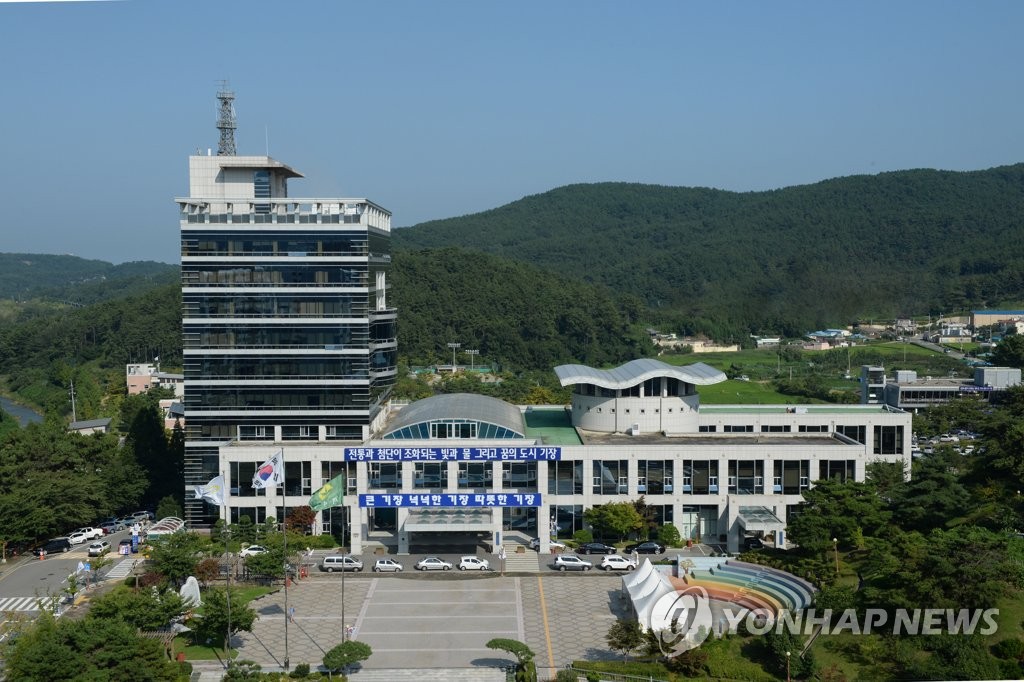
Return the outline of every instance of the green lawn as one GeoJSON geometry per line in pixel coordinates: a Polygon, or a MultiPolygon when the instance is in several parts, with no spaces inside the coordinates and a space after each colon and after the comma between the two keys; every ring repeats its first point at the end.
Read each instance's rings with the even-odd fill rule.
{"type": "Polygon", "coordinates": [[[790,404],[795,402],[806,403],[821,403],[821,401],[786,395],[773,390],[770,384],[753,381],[728,380],[719,384],[698,387],[702,404],[790,404]]]}
{"type": "MultiPolygon", "coordinates": [[[[174,638],[172,645],[172,651],[175,656],[180,653],[184,653],[186,660],[223,660],[225,656],[223,648],[204,645],[195,645],[191,643],[191,639],[186,635],[180,635],[174,638]]],[[[241,605],[246,605],[253,600],[276,590],[278,588],[250,586],[243,586],[232,590],[232,595],[241,601],[241,605]]],[[[231,656],[233,659],[237,652],[232,649],[231,656]]]]}

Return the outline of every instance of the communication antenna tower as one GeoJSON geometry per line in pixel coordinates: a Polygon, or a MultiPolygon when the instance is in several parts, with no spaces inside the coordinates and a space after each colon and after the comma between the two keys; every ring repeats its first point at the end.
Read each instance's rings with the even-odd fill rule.
{"type": "Polygon", "coordinates": [[[217,94],[219,105],[217,127],[220,132],[217,156],[231,156],[236,155],[236,149],[234,135],[236,124],[235,112],[233,107],[234,93],[227,89],[227,81],[221,81],[221,87],[217,94]]]}

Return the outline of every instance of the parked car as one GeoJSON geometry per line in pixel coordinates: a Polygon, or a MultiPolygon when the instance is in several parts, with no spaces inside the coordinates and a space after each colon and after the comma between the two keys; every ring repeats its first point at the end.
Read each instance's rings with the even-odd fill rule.
{"type": "Polygon", "coordinates": [[[763,549],[764,545],[761,539],[756,537],[746,537],[744,543],[746,549],[751,550],[756,550],[763,549]]]}
{"type": "Polygon", "coordinates": [[[337,571],[348,571],[361,572],[363,569],[363,562],[356,558],[350,556],[334,555],[324,556],[319,565],[319,570],[330,573],[337,571]]]}
{"type": "Polygon", "coordinates": [[[666,547],[655,542],[643,542],[627,546],[624,551],[625,553],[630,554],[634,552],[638,554],[662,554],[666,552],[666,547]]]}
{"type": "Polygon", "coordinates": [[[88,548],[88,556],[101,556],[110,551],[111,547],[110,543],[106,540],[99,540],[91,543],[88,548]]]}
{"type": "Polygon", "coordinates": [[[71,551],[72,545],[68,537],[58,537],[50,540],[40,547],[33,551],[34,555],[38,557],[41,553],[44,554],[61,553],[71,551]]]}
{"type": "Polygon", "coordinates": [[[425,557],[415,564],[414,568],[421,571],[432,570],[450,570],[454,567],[451,563],[436,557],[425,557]]]}
{"type": "Polygon", "coordinates": [[[141,510],[143,511],[137,511],[132,513],[130,516],[141,522],[146,522],[155,520],[155,514],[152,512],[141,510]]]}
{"type": "Polygon", "coordinates": [[[239,558],[244,558],[266,553],[270,550],[262,546],[256,545],[251,545],[242,549],[239,553],[239,558]]]}
{"type": "MultiPolygon", "coordinates": [[[[555,540],[549,540],[549,549],[559,549],[563,550],[566,549],[566,545],[562,543],[555,540]]],[[[540,538],[533,538],[530,543],[530,548],[539,551],[540,543],[540,538]]]]}
{"type": "Polygon", "coordinates": [[[119,520],[111,520],[103,523],[99,526],[108,535],[124,530],[125,528],[124,524],[119,520]]]}
{"type": "Polygon", "coordinates": [[[81,544],[92,538],[81,531],[76,531],[69,534],[67,538],[72,545],[76,545],[81,544]]]}
{"type": "Polygon", "coordinates": [[[487,560],[472,556],[462,556],[458,568],[463,571],[468,570],[480,570],[485,571],[490,569],[489,563],[487,560]]]}
{"type": "Polygon", "coordinates": [[[635,562],[622,556],[616,555],[605,555],[599,567],[606,571],[617,570],[632,571],[637,567],[635,562]]]}
{"type": "Polygon", "coordinates": [[[617,554],[617,548],[598,542],[592,542],[581,545],[576,551],[580,554],[617,554]]]}
{"type": "Polygon", "coordinates": [[[373,570],[376,572],[399,572],[403,571],[403,565],[394,559],[383,558],[385,559],[379,559],[375,562],[373,570]]]}
{"type": "Polygon", "coordinates": [[[556,569],[563,572],[567,570],[576,570],[587,571],[594,567],[592,563],[584,560],[574,555],[557,555],[553,564],[556,569]]]}
{"type": "Polygon", "coordinates": [[[85,536],[87,540],[98,539],[103,537],[103,531],[99,528],[89,526],[76,529],[72,534],[77,533],[81,533],[85,536]]]}

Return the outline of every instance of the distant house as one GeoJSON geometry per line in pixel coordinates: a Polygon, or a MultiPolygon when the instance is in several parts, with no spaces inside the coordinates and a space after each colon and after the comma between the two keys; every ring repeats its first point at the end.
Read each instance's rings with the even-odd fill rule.
{"type": "Polygon", "coordinates": [[[971,312],[971,325],[976,330],[980,327],[1000,324],[1006,322],[1012,322],[1024,320],[1024,310],[977,310],[971,312]]]}
{"type": "Polygon", "coordinates": [[[176,397],[180,400],[184,398],[184,375],[164,372],[159,371],[159,364],[145,363],[126,364],[126,382],[128,395],[134,395],[143,393],[156,386],[168,387],[173,389],[176,397]]]}
{"type": "Polygon", "coordinates": [[[781,344],[781,339],[777,337],[772,338],[768,337],[760,337],[755,339],[757,347],[758,349],[766,348],[772,348],[777,347],[781,344]]]}
{"type": "Polygon", "coordinates": [[[159,405],[164,419],[164,427],[169,430],[173,430],[176,423],[180,423],[183,428],[185,414],[184,412],[183,403],[175,399],[164,399],[159,401],[159,405]]]}
{"type": "Polygon", "coordinates": [[[89,435],[95,433],[108,433],[110,430],[111,418],[104,418],[100,419],[74,421],[68,426],[68,430],[85,435],[89,435]]]}

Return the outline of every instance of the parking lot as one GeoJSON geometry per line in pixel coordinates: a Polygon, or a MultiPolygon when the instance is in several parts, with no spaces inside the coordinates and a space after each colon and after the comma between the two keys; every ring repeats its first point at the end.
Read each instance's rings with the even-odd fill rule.
{"type": "MultiPolygon", "coordinates": [[[[453,572],[422,574],[348,574],[345,580],[344,617],[342,621],[341,575],[298,581],[288,591],[288,605],[295,608],[294,622],[288,624],[288,657],[292,666],[302,662],[318,666],[327,650],[341,642],[345,623],[354,628],[353,638],[371,645],[374,655],[363,664],[366,669],[498,667],[511,661],[506,655],[486,648],[488,639],[500,637],[525,641],[535,651],[538,668],[560,667],[577,658],[610,658],[604,638],[615,618],[628,612],[629,604],[620,598],[620,575],[596,572],[502,577],[495,573],[463,573],[453,572]]],[[[251,603],[260,616],[252,631],[234,638],[242,659],[254,660],[268,669],[281,667],[285,658],[284,636],[286,613],[283,589],[251,603]]]]}

